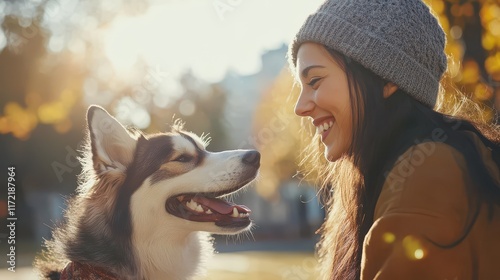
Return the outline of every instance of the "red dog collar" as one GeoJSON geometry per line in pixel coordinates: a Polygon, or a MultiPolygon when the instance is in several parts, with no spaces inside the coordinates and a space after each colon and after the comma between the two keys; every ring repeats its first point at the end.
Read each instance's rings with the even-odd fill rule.
{"type": "Polygon", "coordinates": [[[77,262],[69,262],[66,266],[61,273],[61,277],[60,280],[119,280],[116,276],[99,267],[95,267],[90,265],[77,262]]]}

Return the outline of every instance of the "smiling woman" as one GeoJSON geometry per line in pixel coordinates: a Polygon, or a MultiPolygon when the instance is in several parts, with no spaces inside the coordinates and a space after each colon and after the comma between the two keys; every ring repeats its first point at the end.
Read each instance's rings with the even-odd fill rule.
{"type": "Polygon", "coordinates": [[[456,117],[467,101],[445,106],[438,103],[439,82],[447,66],[444,31],[422,0],[403,1],[329,0],[307,19],[297,34],[289,49],[290,65],[302,90],[295,106],[295,113],[310,120],[318,131],[303,162],[310,162],[313,169],[319,170],[327,204],[327,218],[322,228],[322,240],[319,252],[323,279],[495,279],[500,277],[500,271],[494,261],[500,257],[500,242],[494,236],[500,229],[500,127],[469,114],[467,120],[456,117]],[[321,148],[330,164],[323,165],[318,155],[321,148]],[[433,108],[454,108],[441,113],[433,108]]]}
{"type": "Polygon", "coordinates": [[[325,146],[325,157],[332,161],[337,159],[348,150],[352,141],[351,130],[352,117],[350,108],[349,85],[345,72],[322,45],[313,43],[305,43],[300,49],[298,53],[297,66],[297,71],[301,81],[302,91],[296,105],[295,110],[297,115],[310,117],[317,128],[317,132],[321,136],[321,140],[325,146]]]}

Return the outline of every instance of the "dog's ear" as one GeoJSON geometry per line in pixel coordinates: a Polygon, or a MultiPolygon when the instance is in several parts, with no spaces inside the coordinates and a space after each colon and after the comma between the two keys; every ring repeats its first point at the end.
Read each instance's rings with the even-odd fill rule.
{"type": "Polygon", "coordinates": [[[88,108],[87,116],[87,120],[90,137],[93,163],[94,168],[98,175],[105,171],[116,171],[125,172],[129,164],[132,162],[135,151],[137,140],[113,117],[104,109],[94,105],[88,108]]]}

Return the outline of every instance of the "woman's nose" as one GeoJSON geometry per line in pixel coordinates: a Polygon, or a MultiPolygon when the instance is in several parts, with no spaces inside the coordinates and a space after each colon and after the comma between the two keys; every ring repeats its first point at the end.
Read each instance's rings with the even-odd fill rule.
{"type": "Polygon", "coordinates": [[[312,111],[314,108],[314,103],[311,99],[308,94],[304,94],[303,90],[301,92],[294,109],[296,115],[301,116],[309,116],[312,111]]]}

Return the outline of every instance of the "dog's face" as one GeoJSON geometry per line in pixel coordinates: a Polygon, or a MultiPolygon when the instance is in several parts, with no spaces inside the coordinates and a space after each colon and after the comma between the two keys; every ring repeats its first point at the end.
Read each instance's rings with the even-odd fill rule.
{"type": "Polygon", "coordinates": [[[215,153],[206,151],[204,142],[195,135],[181,131],[167,135],[171,151],[169,156],[152,175],[147,178],[144,183],[132,196],[131,207],[134,220],[141,232],[148,227],[155,227],[162,223],[167,227],[175,227],[192,231],[205,231],[213,233],[226,234],[236,233],[246,229],[251,225],[250,211],[247,207],[230,203],[221,198],[241,189],[255,178],[259,167],[260,157],[259,153],[255,151],[240,150],[215,153]],[[161,217],[153,213],[162,213],[161,217]]]}
{"type": "Polygon", "coordinates": [[[180,130],[147,136],[140,134],[133,135],[103,109],[99,107],[90,107],[88,115],[94,166],[98,177],[109,176],[122,176],[122,183],[116,193],[116,197],[112,208],[115,212],[111,218],[116,228],[130,220],[130,228],[135,240],[157,240],[168,237],[174,233],[186,234],[193,231],[204,231],[221,234],[235,234],[251,227],[250,211],[247,207],[226,202],[223,197],[239,190],[250,182],[256,177],[260,164],[260,153],[252,150],[238,150],[215,153],[206,151],[206,143],[196,135],[180,130]]]}

